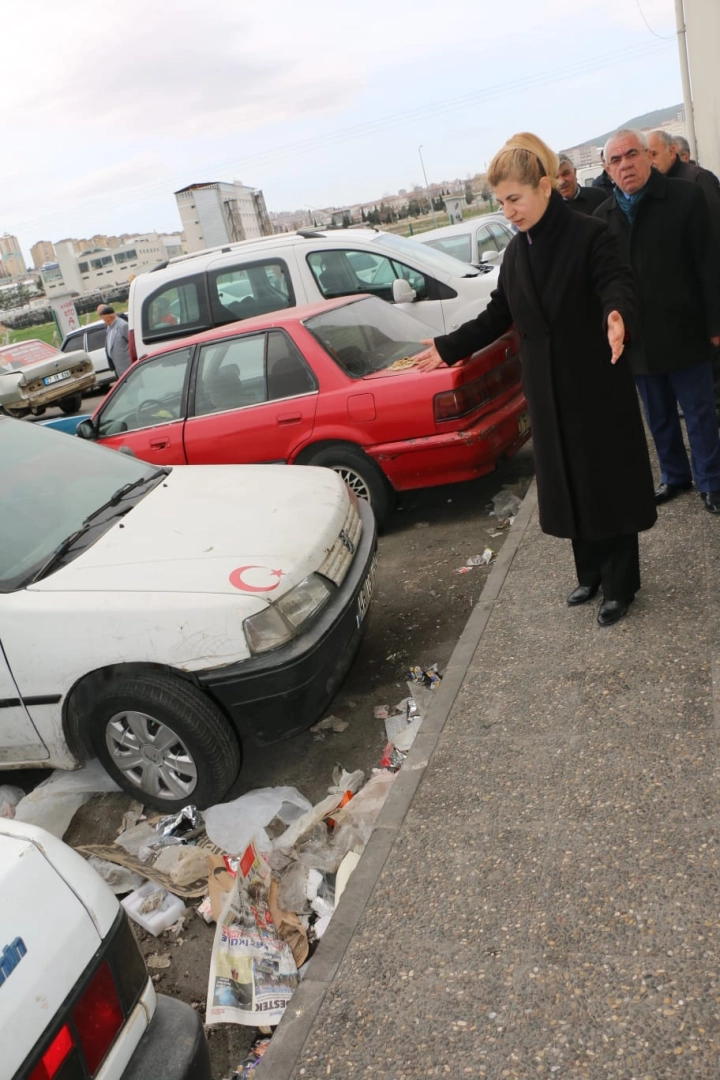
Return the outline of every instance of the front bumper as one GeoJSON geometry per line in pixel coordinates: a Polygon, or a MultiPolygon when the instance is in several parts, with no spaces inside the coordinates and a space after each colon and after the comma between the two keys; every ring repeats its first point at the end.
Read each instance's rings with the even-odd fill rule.
{"type": "Polygon", "coordinates": [[[212,1080],[208,1046],[199,1014],[186,1003],[164,996],[158,996],[156,1010],[149,1025],[122,1075],[122,1080],[212,1080]]]}
{"type": "Polygon", "coordinates": [[[526,398],[519,390],[507,401],[483,414],[475,423],[465,428],[449,425],[449,430],[438,434],[396,443],[381,444],[363,448],[376,462],[395,489],[399,491],[458,482],[477,478],[493,471],[501,457],[511,457],[530,437],[526,398]]]}
{"type": "Polygon", "coordinates": [[[376,528],[374,515],[369,505],[361,499],[359,506],[363,527],[359,548],[341,587],[313,625],[291,643],[271,653],[225,667],[197,673],[198,683],[222,708],[237,728],[241,738],[250,738],[260,743],[270,743],[290,736],[308,727],[318,719],[336,693],[349,669],[363,635],[366,619],[359,617],[359,606],[365,597],[365,584],[374,568],[376,545],[376,528]]]}

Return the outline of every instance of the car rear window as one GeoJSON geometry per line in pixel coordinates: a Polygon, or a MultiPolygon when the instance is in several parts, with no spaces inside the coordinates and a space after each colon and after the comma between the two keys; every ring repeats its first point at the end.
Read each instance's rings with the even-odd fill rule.
{"type": "Polygon", "coordinates": [[[208,272],[208,288],[214,325],[218,326],[295,306],[295,298],[288,269],[281,259],[261,260],[239,266],[228,266],[208,272]]]}
{"type": "Polygon", "coordinates": [[[472,262],[471,242],[471,238],[470,234],[462,234],[457,236],[453,236],[423,241],[426,245],[464,262],[472,262]]]}
{"type": "Polygon", "coordinates": [[[171,340],[177,337],[210,328],[210,321],[203,275],[198,274],[181,280],[167,283],[148,296],[143,302],[141,320],[143,342],[171,340]]]}
{"type": "Polygon", "coordinates": [[[426,326],[410,315],[375,297],[368,297],[310,317],[304,324],[342,370],[352,378],[360,378],[390,367],[394,362],[416,354],[424,348],[422,341],[429,332],[426,326]]]}
{"type": "Polygon", "coordinates": [[[81,351],[84,347],[83,342],[84,338],[84,334],[80,333],[68,339],[62,344],[61,351],[66,352],[81,351]]]}

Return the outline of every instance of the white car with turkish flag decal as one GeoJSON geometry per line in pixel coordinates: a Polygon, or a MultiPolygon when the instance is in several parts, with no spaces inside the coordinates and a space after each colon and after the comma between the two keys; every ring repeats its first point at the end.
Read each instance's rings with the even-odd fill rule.
{"type": "Polygon", "coordinates": [[[376,537],[373,513],[331,469],[277,465],[154,468],[129,456],[24,422],[0,417],[0,454],[4,464],[0,489],[0,767],[73,768],[95,755],[118,783],[150,805],[170,811],[192,802],[202,807],[222,799],[237,778],[246,740],[269,744],[310,726],[325,710],[349,668],[363,632],[374,579],[376,537]]]}

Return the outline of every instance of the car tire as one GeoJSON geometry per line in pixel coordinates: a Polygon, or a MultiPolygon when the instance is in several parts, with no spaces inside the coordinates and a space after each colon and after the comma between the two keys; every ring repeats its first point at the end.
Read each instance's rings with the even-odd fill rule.
{"type": "Polygon", "coordinates": [[[228,792],[240,771],[241,751],[238,738],[219,708],[199,689],[175,675],[152,672],[129,675],[113,679],[93,700],[85,730],[90,742],[107,773],[124,789],[148,805],[169,813],[191,804],[204,808],[221,800],[228,792]]]}
{"type": "Polygon", "coordinates": [[[380,469],[360,450],[343,444],[330,444],[314,451],[308,452],[298,464],[321,466],[330,468],[337,472],[359,498],[367,499],[373,509],[378,525],[382,525],[391,511],[395,501],[395,492],[380,469]]]}
{"type": "Polygon", "coordinates": [[[82,405],[82,393],[79,392],[60,399],[58,405],[64,415],[72,415],[78,412],[82,405]]]}

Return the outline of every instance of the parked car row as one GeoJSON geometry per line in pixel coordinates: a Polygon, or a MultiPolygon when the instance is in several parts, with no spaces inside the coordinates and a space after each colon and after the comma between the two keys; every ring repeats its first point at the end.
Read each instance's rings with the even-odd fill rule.
{"type": "Polygon", "coordinates": [[[501,213],[468,219],[464,222],[430,230],[419,234],[416,239],[420,242],[457,259],[480,268],[500,265],[504,252],[514,235],[513,229],[501,213]]]}

